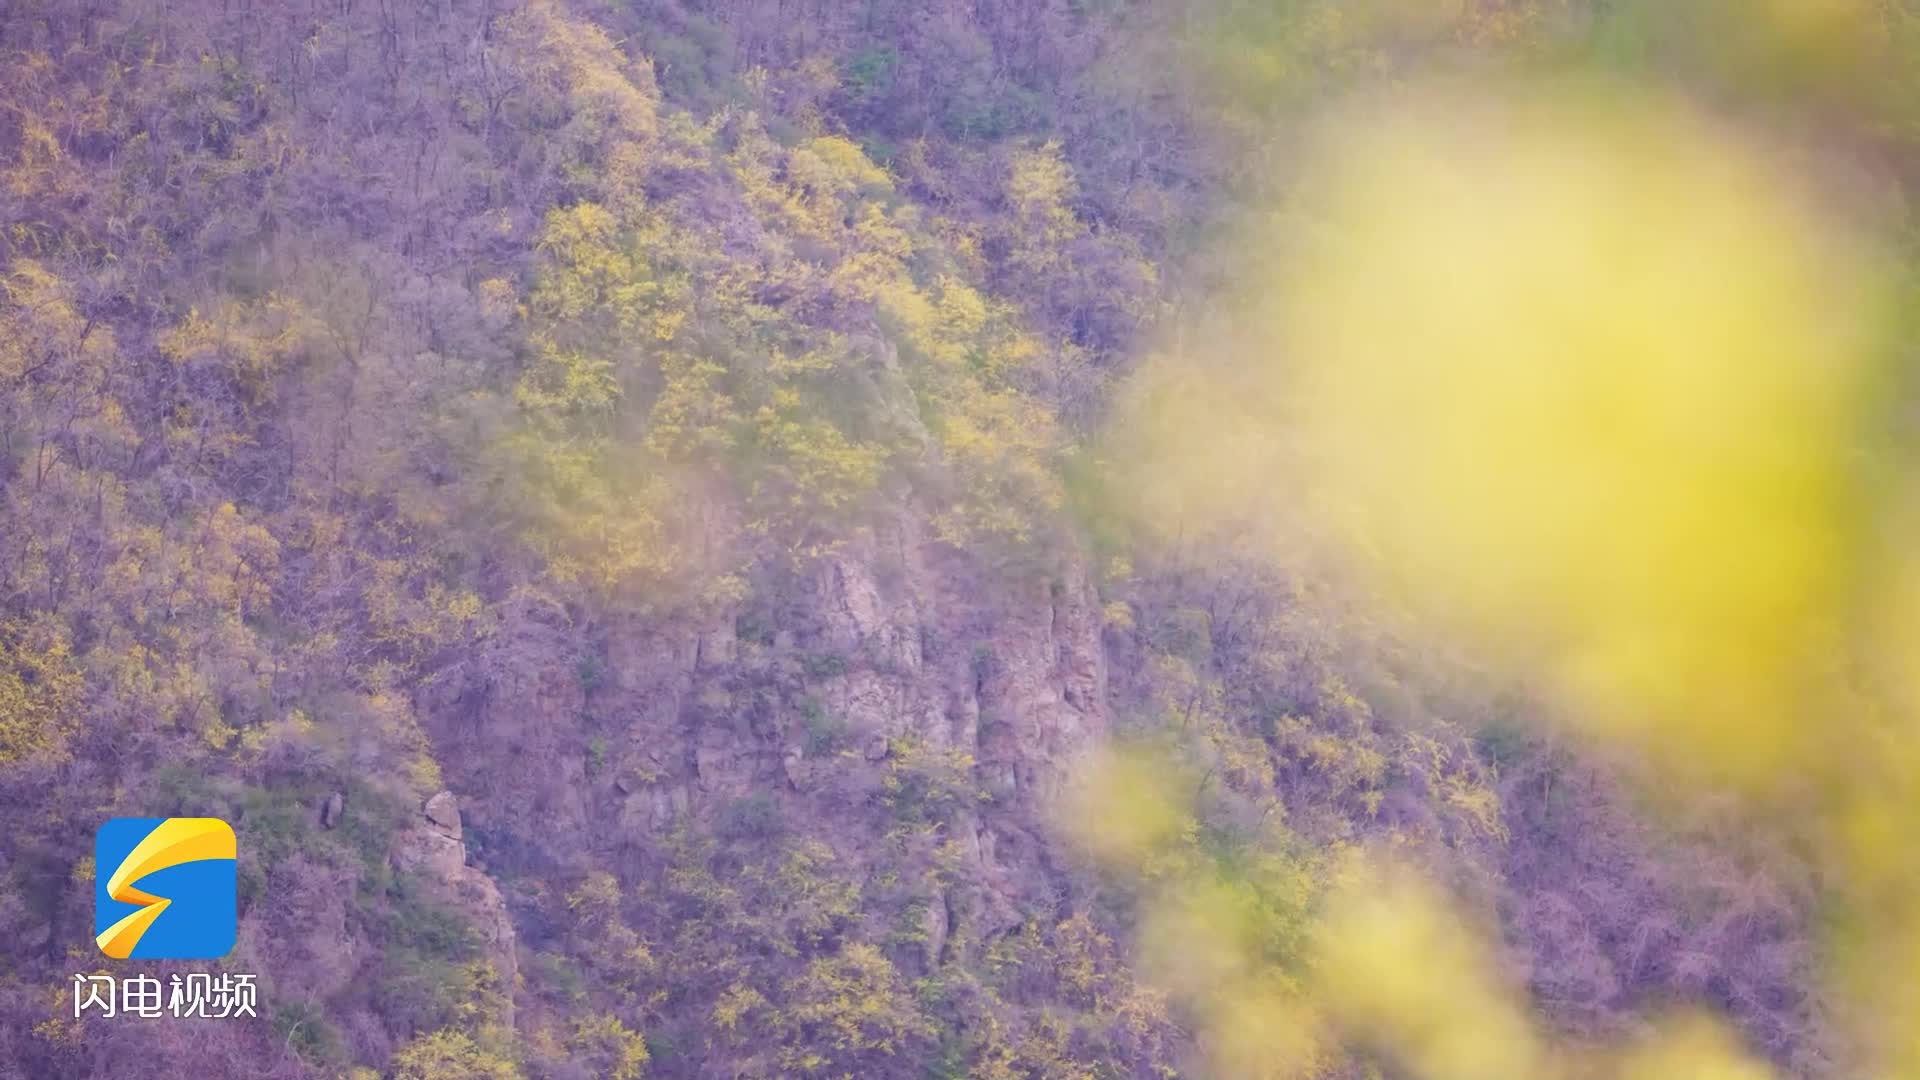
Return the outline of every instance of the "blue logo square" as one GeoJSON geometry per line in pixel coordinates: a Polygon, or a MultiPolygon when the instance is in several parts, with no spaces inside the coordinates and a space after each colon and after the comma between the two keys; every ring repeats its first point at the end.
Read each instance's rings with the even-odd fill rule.
{"type": "Polygon", "coordinates": [[[230,824],[215,818],[114,818],[103,824],[95,835],[95,942],[105,955],[118,959],[215,959],[225,956],[237,941],[237,842],[230,824]]]}

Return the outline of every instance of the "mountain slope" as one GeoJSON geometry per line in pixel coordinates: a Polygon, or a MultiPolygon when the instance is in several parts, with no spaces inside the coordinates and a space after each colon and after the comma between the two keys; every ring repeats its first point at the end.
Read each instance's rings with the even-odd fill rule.
{"type": "Polygon", "coordinates": [[[0,802],[11,830],[0,865],[0,1073],[47,1078],[151,1073],[293,1077],[1146,1076],[1196,1073],[1191,1024],[1134,962],[1135,892],[1091,869],[1052,827],[1052,806],[1090,751],[1120,736],[1163,739],[1202,769],[1195,853],[1272,856],[1257,902],[1303,920],[1288,892],[1339,845],[1393,838],[1510,926],[1517,967],[1568,1022],[1606,1030],[1656,992],[1707,984],[1745,1014],[1768,1052],[1818,1073],[1794,904],[1756,902],[1738,930],[1680,903],[1659,840],[1586,826],[1615,808],[1604,788],[1571,808],[1524,782],[1577,767],[1523,744],[1498,801],[1495,755],[1396,682],[1391,634],[1338,624],[1309,590],[1206,549],[1132,553],[1097,513],[1085,444],[1228,194],[1229,159],[1186,90],[1141,69],[1175,16],[1126,4],[385,3],[43,2],[0,11],[0,265],[0,802]],[[90,832],[104,816],[202,814],[228,817],[241,835],[242,943],[221,968],[261,974],[262,1018],[186,1027],[71,1019],[68,976],[100,966],[89,943],[90,832]],[[1653,922],[1699,960],[1642,966],[1647,937],[1594,921],[1610,901],[1586,874],[1634,885],[1653,922]],[[1771,966],[1740,962],[1756,939],[1779,948],[1771,966]]]}

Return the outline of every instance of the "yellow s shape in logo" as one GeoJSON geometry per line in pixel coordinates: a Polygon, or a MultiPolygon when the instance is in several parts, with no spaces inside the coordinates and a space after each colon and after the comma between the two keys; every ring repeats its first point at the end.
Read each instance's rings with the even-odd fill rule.
{"type": "Polygon", "coordinates": [[[234,832],[225,822],[214,818],[168,818],[156,827],[125,856],[109,877],[105,890],[113,900],[142,906],[99,933],[95,940],[103,954],[120,960],[128,957],[144,933],[173,901],[168,898],[155,896],[133,887],[133,883],[155,872],[194,861],[237,858],[237,846],[234,832]]]}

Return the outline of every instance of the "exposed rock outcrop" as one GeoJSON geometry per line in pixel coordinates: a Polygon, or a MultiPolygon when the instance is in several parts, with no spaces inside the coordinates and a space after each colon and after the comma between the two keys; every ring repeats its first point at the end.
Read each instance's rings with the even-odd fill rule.
{"type": "Polygon", "coordinates": [[[461,822],[459,814],[458,802],[451,792],[442,791],[428,799],[424,804],[423,812],[428,822],[448,837],[457,840],[461,838],[461,822]]]}
{"type": "MultiPolygon", "coordinates": [[[[843,830],[895,797],[900,770],[953,768],[983,796],[946,825],[966,855],[953,882],[925,901],[923,958],[929,967],[954,960],[954,949],[979,950],[1019,923],[1022,909],[1050,910],[1058,897],[1035,817],[1108,727],[1101,609],[1090,583],[1069,567],[1053,583],[1014,584],[936,538],[919,515],[905,510],[766,590],[780,597],[778,609],[755,609],[752,596],[731,610],[682,623],[634,618],[581,626],[559,605],[529,593],[509,602],[478,657],[438,675],[418,698],[446,774],[465,799],[436,795],[395,856],[453,888],[478,874],[463,866],[467,842],[485,850],[488,863],[538,873],[560,860],[621,858],[648,849],[687,818],[710,827],[742,799],[776,799],[777,828],[819,834],[830,820],[843,830]]],[[[489,886],[475,882],[477,903],[490,912],[489,886]]]]}
{"type": "Polygon", "coordinates": [[[424,802],[420,821],[396,835],[390,858],[395,868],[423,883],[429,895],[456,914],[479,935],[483,954],[497,977],[501,1003],[499,1021],[509,1028],[513,1022],[512,994],[517,974],[516,937],[506,904],[494,881],[483,871],[467,865],[466,846],[462,839],[457,797],[443,790],[424,802]]]}

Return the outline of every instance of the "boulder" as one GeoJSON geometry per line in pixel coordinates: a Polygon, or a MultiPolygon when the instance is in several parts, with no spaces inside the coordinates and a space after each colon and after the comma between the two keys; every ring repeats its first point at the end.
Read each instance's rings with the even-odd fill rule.
{"type": "Polygon", "coordinates": [[[790,744],[783,753],[782,768],[789,785],[796,790],[803,790],[808,786],[809,774],[802,747],[790,744]]]}
{"type": "Polygon", "coordinates": [[[996,802],[1005,803],[1012,801],[1018,795],[1019,785],[1018,771],[1014,763],[1007,761],[984,762],[980,767],[980,776],[984,787],[989,796],[996,802]]]}
{"type": "Polygon", "coordinates": [[[394,866],[404,872],[420,873],[443,878],[458,874],[465,866],[465,846],[459,839],[449,836],[433,827],[424,826],[403,831],[396,839],[393,854],[394,866]]]}
{"type": "Polygon", "coordinates": [[[425,816],[434,827],[447,836],[457,841],[461,836],[461,823],[457,799],[450,791],[442,791],[427,800],[423,808],[425,816]]]}
{"type": "MultiPolygon", "coordinates": [[[[646,825],[655,832],[667,829],[674,821],[688,814],[691,803],[689,789],[683,785],[651,787],[644,792],[647,814],[646,825]]],[[[642,797],[637,794],[629,802],[638,802],[642,797]]]]}

